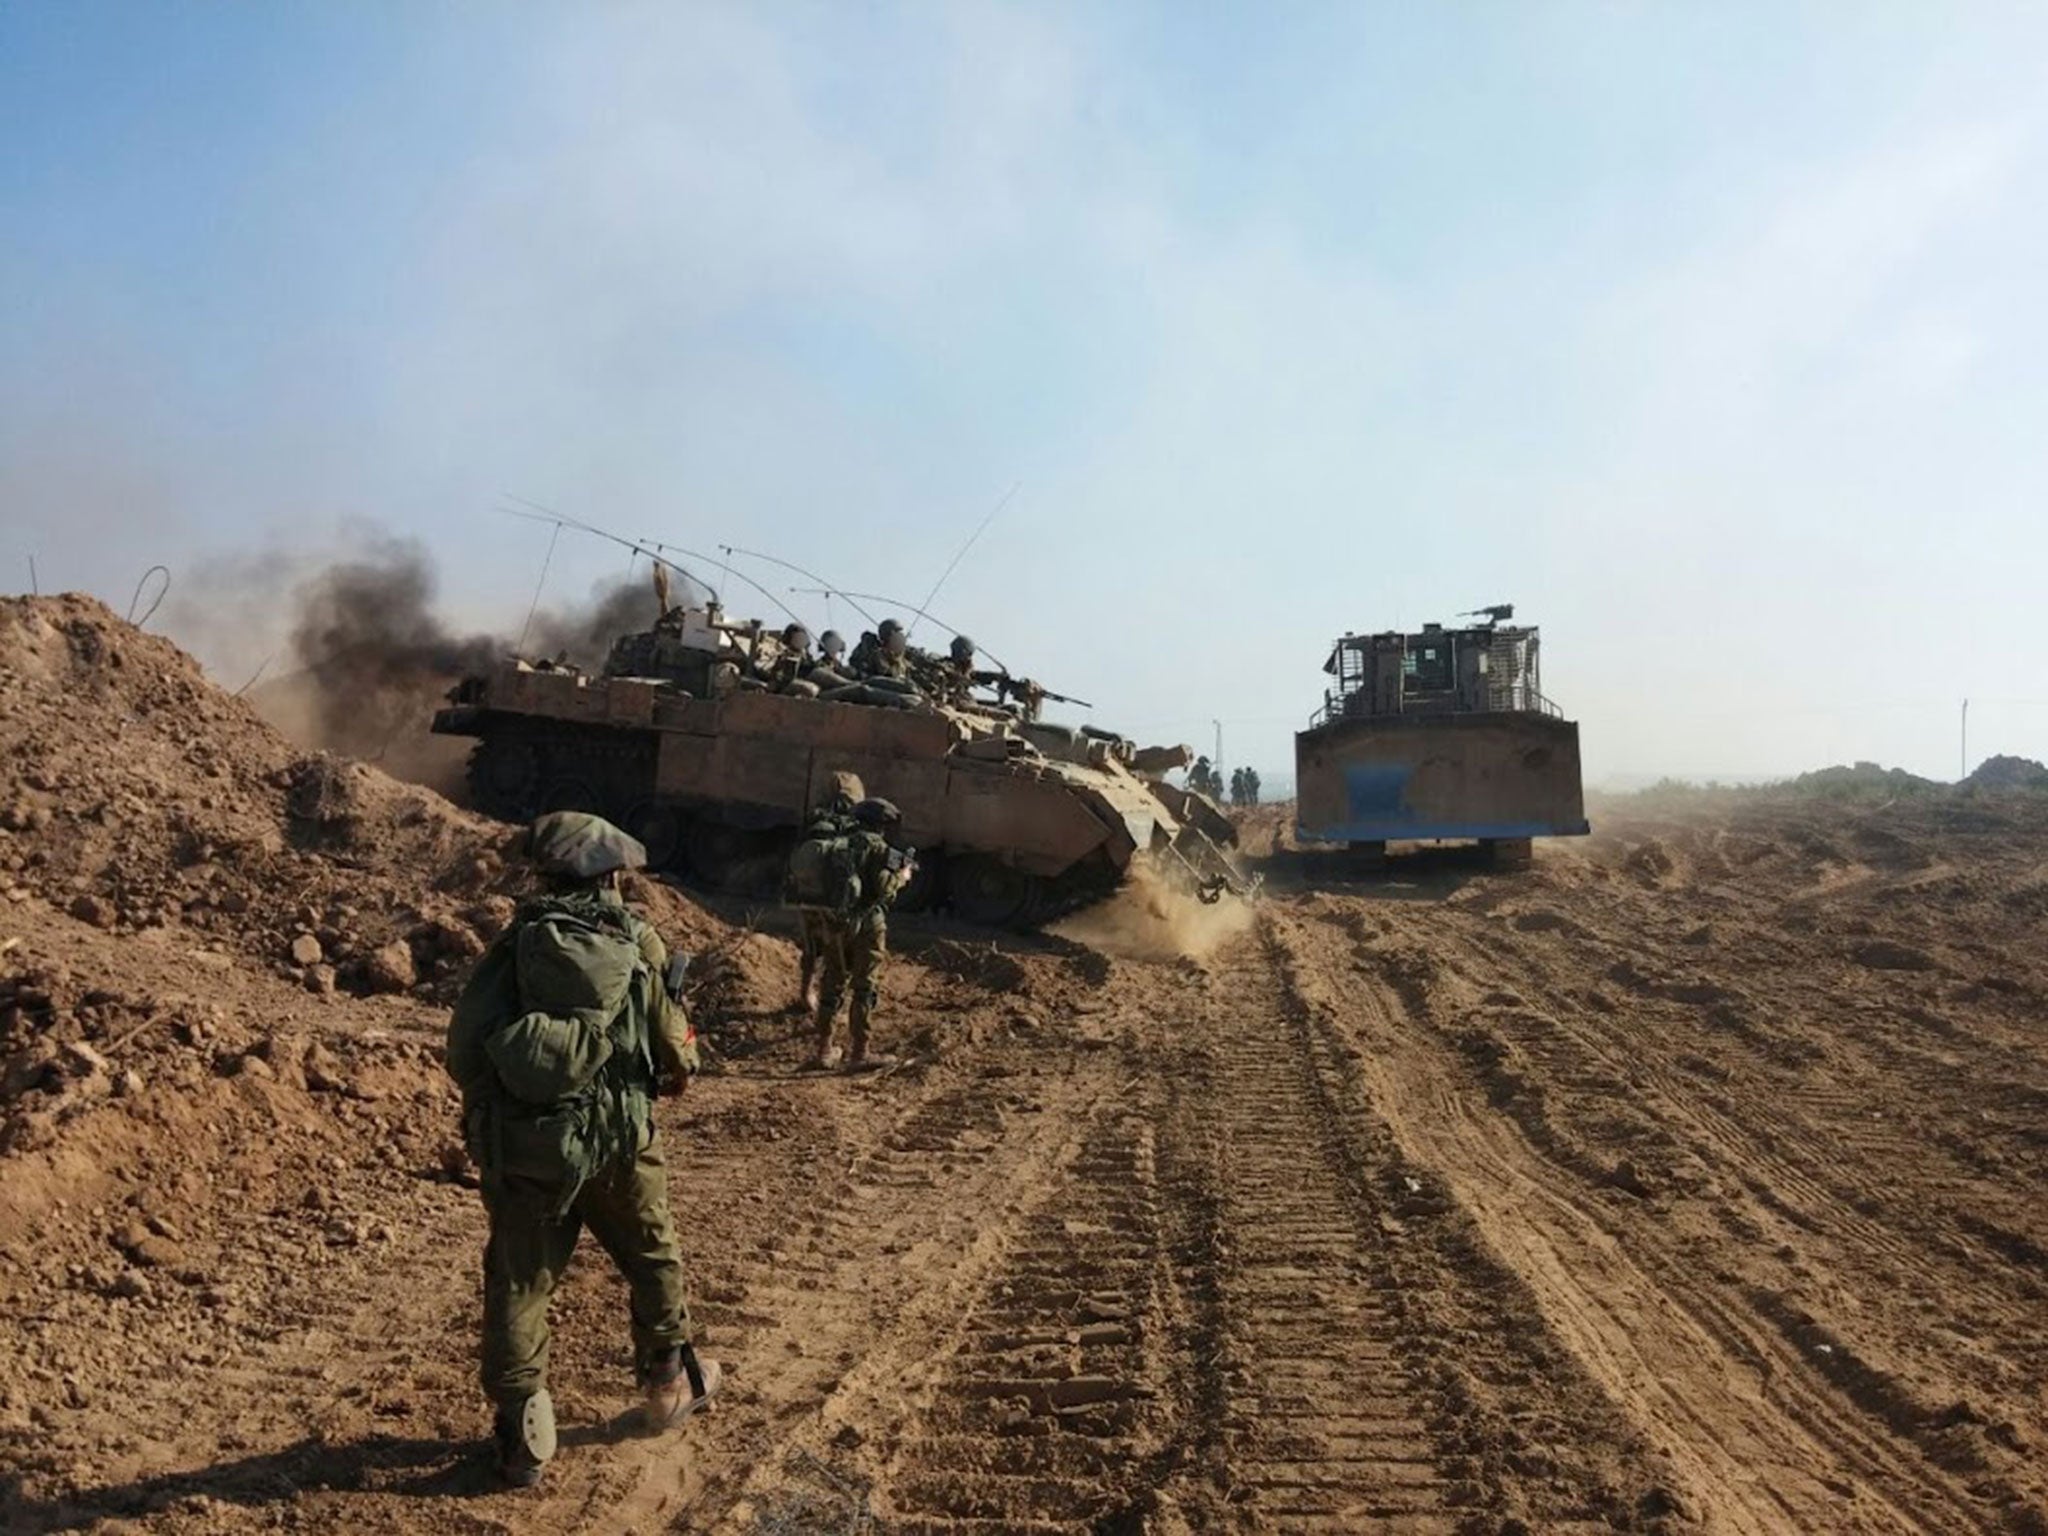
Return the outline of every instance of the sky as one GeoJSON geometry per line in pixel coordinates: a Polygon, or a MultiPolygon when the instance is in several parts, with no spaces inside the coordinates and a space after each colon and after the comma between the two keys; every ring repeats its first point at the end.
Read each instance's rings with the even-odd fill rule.
{"type": "MultiPolygon", "coordinates": [[[[2048,757],[2048,685],[2035,661],[2048,537],[2048,8],[2004,3],[941,4],[137,3],[0,1],[0,590],[87,588],[123,608],[142,568],[161,561],[188,595],[219,571],[399,533],[430,549],[457,622],[516,633],[540,577],[550,529],[503,515],[515,495],[633,537],[770,551],[846,589],[918,601],[994,510],[930,608],[1014,669],[1093,703],[1089,718],[1149,741],[1191,741],[1284,783],[1330,639],[1508,602],[1544,630],[1545,691],[1580,723],[1588,781],[1771,776],[1863,757],[1952,777],[1968,695],[1971,752],[2048,757]]],[[[568,602],[624,571],[618,548],[568,532],[547,567],[544,598],[568,602]]],[[[732,562],[818,626],[861,622],[778,568],[732,562]]],[[[731,609],[783,616],[736,579],[717,575],[731,609]]]]}

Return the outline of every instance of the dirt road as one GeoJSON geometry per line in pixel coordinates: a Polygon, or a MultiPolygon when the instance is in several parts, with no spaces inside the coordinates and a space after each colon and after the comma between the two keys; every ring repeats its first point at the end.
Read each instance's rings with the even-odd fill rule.
{"type": "Polygon", "coordinates": [[[371,772],[298,757],[167,648],[67,599],[28,608],[0,673],[0,709],[31,724],[0,768],[0,1527],[10,1531],[1392,1531],[2048,1532],[2048,958],[2048,808],[2024,795],[1864,807],[1750,800],[1605,813],[1602,834],[1506,877],[1420,860],[1364,882],[1283,849],[1254,918],[1182,928],[1144,912],[1032,941],[901,923],[886,1018],[901,1069],[858,1081],[800,1075],[793,953],[777,917],[640,887],[656,921],[706,958],[699,1014],[720,1068],[663,1111],[699,1322],[732,1376],[719,1411],[660,1441],[629,1433],[623,1290],[602,1262],[579,1261],[558,1298],[554,1382],[566,1448],[537,1492],[491,1487],[473,1367],[482,1225],[438,1055],[448,993],[509,903],[498,830],[371,772]]]}

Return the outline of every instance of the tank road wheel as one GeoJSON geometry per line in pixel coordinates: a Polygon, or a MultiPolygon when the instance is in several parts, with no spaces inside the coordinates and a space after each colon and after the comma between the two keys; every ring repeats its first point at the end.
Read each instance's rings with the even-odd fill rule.
{"type": "Polygon", "coordinates": [[[947,882],[954,914],[973,924],[994,927],[1011,927],[1027,923],[1038,903],[1040,881],[987,855],[971,854],[957,857],[949,866],[947,882]]]}
{"type": "Polygon", "coordinates": [[[542,775],[540,754],[534,742],[517,735],[484,738],[472,752],[467,774],[472,805],[485,814],[512,821],[530,820],[542,775]]]}
{"type": "Polygon", "coordinates": [[[626,813],[621,827],[645,846],[649,869],[660,870],[676,867],[682,862],[688,832],[687,817],[677,806],[644,799],[626,813]]]}
{"type": "Polygon", "coordinates": [[[927,911],[939,905],[944,895],[944,861],[936,855],[920,858],[911,879],[899,894],[895,903],[895,909],[908,912],[927,911]]]}
{"type": "Polygon", "coordinates": [[[689,824],[685,836],[688,865],[697,878],[714,889],[734,889],[744,882],[753,850],[751,836],[742,829],[704,819],[696,819],[689,824]]]}

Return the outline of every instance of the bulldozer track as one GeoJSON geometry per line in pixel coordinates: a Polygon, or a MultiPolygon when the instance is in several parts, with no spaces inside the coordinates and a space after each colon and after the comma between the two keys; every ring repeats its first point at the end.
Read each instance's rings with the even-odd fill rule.
{"type": "Polygon", "coordinates": [[[912,1536],[967,1532],[1037,1532],[1111,1528],[1135,1519],[1148,1504],[1149,1456],[1158,1434],[1159,1209],[1150,1126],[1130,1115],[1116,1115],[1090,1130],[1052,1200],[1025,1220],[966,1319],[924,1414],[887,1477],[889,1529],[912,1536]]]}

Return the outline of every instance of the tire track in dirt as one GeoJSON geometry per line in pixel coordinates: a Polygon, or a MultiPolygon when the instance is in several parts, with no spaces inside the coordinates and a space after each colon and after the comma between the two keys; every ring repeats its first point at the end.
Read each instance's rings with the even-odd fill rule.
{"type": "MultiPolygon", "coordinates": [[[[1940,1477],[1923,1475],[1810,1369],[1781,1331],[1730,1305],[1712,1287],[1685,1284],[1681,1268],[1642,1262],[1619,1240],[1580,1171],[1555,1167],[1512,1118],[1475,1101],[1460,1059],[1427,1026],[1410,1022],[1409,1003],[1330,939],[1330,925],[1357,938],[1355,915],[1340,912],[1313,924],[1289,913],[1268,919],[1297,989],[1312,1008],[1360,1043],[1374,1097],[1391,1108],[1395,1133],[1413,1157],[1440,1170],[1510,1264],[1533,1288],[1548,1319],[1594,1376],[1683,1471],[1692,1498],[1716,1528],[1762,1532],[1796,1528],[1856,1531],[1992,1529],[1985,1507],[1940,1477]]],[[[1601,1063],[1573,1069],[1597,1090],[1625,1063],[1601,1063]]],[[[1405,934],[1406,943],[1439,946],[1439,912],[1428,935],[1405,934]]]]}
{"type": "MultiPolygon", "coordinates": [[[[1815,1082],[1776,1057],[1762,1063],[1768,1091],[1747,1077],[1724,1087],[1664,1069],[1632,1034],[1606,1023],[1587,1029],[1510,937],[1454,921],[1431,930],[1447,976],[1461,975],[1476,997],[1507,980],[1548,1009],[1478,1007],[1476,1038],[1492,1035],[1509,1039],[1530,1085],[1562,1082],[1602,1103],[1648,1112],[1661,1138],[1732,1177],[1760,1210],[1715,1203],[1710,1210],[1740,1247],[1774,1243],[1796,1228],[1802,1267],[1853,1297],[1857,1287],[1943,1298],[1956,1310],[2038,1307],[2043,1292],[2024,1255],[2004,1263],[1958,1241],[1970,1204],[1990,1197],[1912,1135],[1884,1081],[1853,1060],[1857,1045],[1834,1036],[1827,1047],[1838,1059],[1815,1082]]],[[[1968,1492],[1975,1520],[2003,1529],[1997,1505],[2023,1521],[2029,1495],[1994,1466],[2013,1432],[1987,1424],[1945,1371],[1916,1386],[1869,1360],[1796,1302],[1792,1279],[1723,1276],[1720,1286],[1699,1286],[1696,1256],[1662,1264],[1693,1312],[1737,1356],[1826,1380],[1870,1420],[1835,1444],[1850,1463],[1875,1463],[1896,1483],[1935,1491],[1907,1501],[1946,1522],[1957,1471],[1971,1476],[1968,1492]]],[[[1546,1108],[1541,1094],[1516,1087],[1504,1106],[1540,1151],[1598,1187],[1614,1181],[1546,1108]]],[[[1419,1021],[1438,1027],[1446,1006],[1410,976],[1397,990],[1419,1021]]],[[[1999,1384],[1979,1374],[1974,1389],[1993,1401],[1999,1384]]],[[[1992,1242],[2005,1229],[1982,1222],[1976,1236],[1992,1242]]],[[[1338,925],[1356,932],[1355,912],[1338,925]]]]}
{"type": "Polygon", "coordinates": [[[633,1487],[612,1502],[592,1530],[619,1533],[665,1521],[686,1529],[754,1529],[793,1497],[792,1462],[835,1463],[832,1435],[861,1418],[858,1406],[879,1399],[900,1401],[904,1385],[927,1373],[934,1343],[956,1324],[1049,1179],[1068,1161],[1110,1087],[1111,1071],[1089,1061],[1023,1091],[1002,1070],[955,1085],[905,1113],[879,1141],[819,1187],[812,1206],[777,1239],[740,1265],[729,1292],[747,1330],[734,1349],[736,1399],[681,1444],[664,1441],[633,1487]],[[696,1457],[717,1470],[701,1483],[677,1481],[679,1469],[696,1457]]]}
{"type": "Polygon", "coordinates": [[[1134,1529],[1153,1502],[1151,1461],[1160,1441],[1159,1215],[1151,1127],[1138,1116],[1116,1112],[1092,1127],[1054,1192],[1027,1220],[1002,1255],[997,1277],[974,1302],[927,1405],[882,1480],[880,1512],[899,1536],[950,1536],[964,1532],[1134,1529]]]}
{"type": "Polygon", "coordinates": [[[1523,1293],[1466,1239],[1453,1208],[1406,1165],[1364,1095],[1351,1059],[1283,983],[1278,949],[1265,936],[1234,951],[1201,1001],[1203,1061],[1168,1118],[1172,1192],[1181,1231],[1214,1250],[1186,1276],[1195,1417],[1178,1491],[1200,1529],[1218,1523],[1249,1530],[1445,1533],[1470,1529],[1480,1510],[1495,1529],[1525,1520],[1557,1533],[1652,1527],[1669,1506],[1610,1410],[1583,1381],[1561,1372],[1523,1293]],[[1608,1448],[1591,1459],[1558,1448],[1575,1440],[1608,1448]]]}

